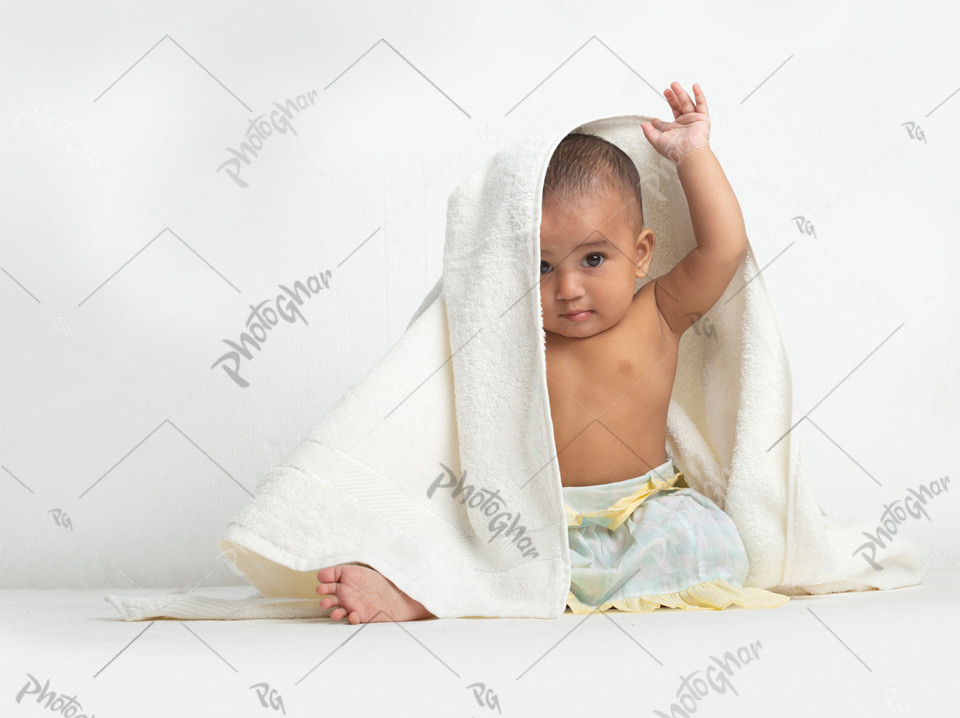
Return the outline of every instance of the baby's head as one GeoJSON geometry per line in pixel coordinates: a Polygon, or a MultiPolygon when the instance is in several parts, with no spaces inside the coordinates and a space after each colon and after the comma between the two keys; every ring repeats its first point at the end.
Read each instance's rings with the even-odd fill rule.
{"type": "Polygon", "coordinates": [[[634,295],[635,278],[646,276],[652,257],[655,240],[652,229],[644,228],[639,172],[633,162],[620,148],[596,136],[571,133],[560,142],[549,163],[544,182],[540,236],[541,260],[540,287],[544,330],[572,338],[586,338],[613,327],[626,315],[634,295]],[[591,310],[586,318],[579,320],[563,315],[580,310],[591,310]]]}

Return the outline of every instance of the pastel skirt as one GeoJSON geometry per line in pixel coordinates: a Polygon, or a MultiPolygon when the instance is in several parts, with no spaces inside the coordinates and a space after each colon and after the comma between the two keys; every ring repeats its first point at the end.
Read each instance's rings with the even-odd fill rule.
{"type": "Polygon", "coordinates": [[[789,596],[758,588],[742,586],[750,564],[734,522],[711,499],[688,487],[682,472],[676,472],[671,458],[662,465],[639,477],[607,484],[562,487],[567,516],[572,574],[567,604],[574,614],[614,608],[632,612],[650,612],[662,607],[690,610],[720,610],[734,603],[744,608],[774,608],[788,603],[789,596]]]}

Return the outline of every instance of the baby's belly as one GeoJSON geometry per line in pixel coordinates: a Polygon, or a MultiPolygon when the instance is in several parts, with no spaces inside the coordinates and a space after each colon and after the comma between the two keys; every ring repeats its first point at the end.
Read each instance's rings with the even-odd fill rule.
{"type": "Polygon", "coordinates": [[[665,439],[665,426],[658,430],[651,430],[647,427],[618,427],[594,422],[568,444],[557,444],[559,466],[562,486],[582,486],[609,483],[633,478],[644,474],[666,462],[665,439]]]}

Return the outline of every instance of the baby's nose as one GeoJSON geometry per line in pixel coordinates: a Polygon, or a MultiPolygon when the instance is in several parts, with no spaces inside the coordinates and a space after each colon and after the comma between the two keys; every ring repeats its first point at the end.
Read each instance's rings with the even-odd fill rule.
{"type": "Polygon", "coordinates": [[[557,293],[559,298],[566,300],[574,299],[583,294],[583,284],[577,272],[567,272],[559,276],[557,293]]]}

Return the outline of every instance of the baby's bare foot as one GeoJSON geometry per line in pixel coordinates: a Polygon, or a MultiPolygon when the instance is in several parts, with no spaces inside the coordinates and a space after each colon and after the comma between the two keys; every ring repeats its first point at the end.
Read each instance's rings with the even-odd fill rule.
{"type": "Polygon", "coordinates": [[[317,575],[318,579],[317,594],[328,596],[320,600],[321,609],[336,606],[330,613],[330,619],[338,620],[346,616],[350,624],[373,622],[416,620],[435,617],[428,609],[402,591],[388,579],[373,568],[350,564],[342,564],[322,568],[317,575]]]}

